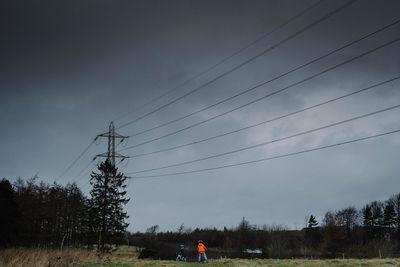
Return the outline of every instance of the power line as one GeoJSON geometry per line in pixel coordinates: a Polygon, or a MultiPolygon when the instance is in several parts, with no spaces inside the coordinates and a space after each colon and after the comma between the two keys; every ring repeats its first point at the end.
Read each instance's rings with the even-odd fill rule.
{"type": "Polygon", "coordinates": [[[90,148],[96,140],[95,138],[93,141],[89,143],[89,144],[81,153],[65,170],[58,176],[59,177],[54,180],[56,181],[65,175],[82,157],[90,148]]]}
{"type": "MultiPolygon", "coordinates": [[[[80,176],[79,180],[81,180],[84,176],[88,175],[90,175],[88,174],[94,170],[96,166],[93,166],[90,170],[85,172],[82,176],[80,176]]],[[[82,190],[83,189],[85,188],[87,189],[88,184],[89,186],[90,179],[89,177],[88,181],[87,179],[83,185],[81,185],[82,190]]]]}
{"type": "Polygon", "coordinates": [[[200,143],[212,140],[218,138],[222,137],[242,131],[250,129],[258,126],[263,125],[285,118],[319,107],[328,104],[354,95],[383,85],[396,80],[400,79],[400,75],[393,78],[358,90],[323,102],[313,105],[282,115],[260,122],[254,124],[221,134],[202,139],[184,144],[158,150],[150,152],[133,155],[130,156],[130,158],[139,157],[169,151],[200,143]]]}
{"type": "Polygon", "coordinates": [[[247,44],[234,52],[228,56],[219,61],[213,65],[207,68],[180,84],[169,90],[165,93],[160,95],[141,105],[137,108],[122,115],[116,118],[115,120],[119,120],[127,116],[140,110],[149,105],[166,96],[175,91],[194,80],[200,77],[204,74],[207,73],[221,65],[232,58],[236,56],[267,37],[289,24],[300,17],[307,13],[325,0],[320,0],[304,9],[297,14],[290,18],[286,21],[274,28],[270,31],[262,35],[253,41],[247,44]]]}
{"type": "Polygon", "coordinates": [[[271,46],[259,53],[230,69],[224,72],[216,77],[194,89],[175,99],[149,112],[144,114],[133,120],[122,125],[117,128],[118,129],[125,127],[142,119],[166,107],[171,105],[176,102],[186,97],[187,96],[192,94],[209,85],[223,77],[233,72],[249,63],[254,60],[262,56],[276,48],[306,31],[325,20],[337,13],[341,11],[352,4],[358,0],[351,0],[337,8],[315,21],[298,31],[275,44],[271,46]]]}
{"type": "Polygon", "coordinates": [[[303,154],[311,152],[330,148],[338,146],[342,146],[348,144],[362,141],[380,137],[400,132],[400,129],[395,130],[378,134],[355,139],[351,140],[323,146],[313,148],[299,151],[286,154],[279,155],[271,157],[265,158],[249,161],[237,163],[235,164],[223,165],[215,167],[200,169],[190,171],[182,172],[169,173],[156,175],[136,176],[130,177],[132,179],[150,178],[168,176],[180,175],[187,174],[203,172],[238,166],[240,166],[266,161],[282,158],[303,154]]]}
{"type": "Polygon", "coordinates": [[[76,176],[74,180],[76,181],[82,178],[83,176],[82,174],[92,165],[95,160],[96,159],[92,159],[84,168],[83,167],[76,176]]]}
{"type": "Polygon", "coordinates": [[[219,101],[213,104],[200,109],[191,113],[169,121],[161,124],[139,132],[133,134],[130,136],[136,136],[168,125],[177,122],[209,109],[238,97],[256,89],[267,84],[279,79],[292,73],[296,71],[306,67],[331,55],[340,51],[357,43],[391,27],[399,23],[400,19],[395,21],[376,30],[375,31],[355,40],[350,42],[339,48],[333,50],[328,53],[318,57],[299,66],[292,69],[269,80],[265,81],[245,90],[234,95],[219,101]]]}
{"type": "Polygon", "coordinates": [[[395,109],[400,107],[400,104],[393,106],[365,114],[348,119],[316,128],[287,136],[265,142],[260,143],[255,145],[248,146],[238,149],[233,150],[226,152],[213,155],[193,160],[186,161],[178,163],[160,167],[147,169],[128,173],[129,174],[134,174],[152,171],[175,167],[206,160],[213,158],[224,156],[243,151],[263,146],[297,137],[326,129],[360,119],[371,116],[388,111],[395,109]]]}
{"type": "Polygon", "coordinates": [[[135,145],[129,146],[118,151],[122,151],[134,148],[156,141],[160,140],[166,137],[168,137],[187,130],[195,127],[215,119],[223,116],[232,112],[240,109],[280,93],[298,85],[330,71],[367,55],[376,51],[392,44],[399,41],[400,37],[395,39],[387,42],[379,46],[369,50],[365,52],[354,57],[337,64],[322,71],[308,77],[283,88],[251,101],[247,103],[224,112],[204,120],[190,125],[170,133],[149,140],[135,145]]]}

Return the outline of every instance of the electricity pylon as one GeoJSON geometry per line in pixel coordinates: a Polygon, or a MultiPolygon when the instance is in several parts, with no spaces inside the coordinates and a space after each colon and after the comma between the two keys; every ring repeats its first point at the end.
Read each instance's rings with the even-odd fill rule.
{"type": "Polygon", "coordinates": [[[113,122],[111,122],[109,126],[109,130],[108,132],[97,135],[95,139],[96,140],[100,137],[107,137],[108,139],[108,151],[104,153],[96,155],[93,160],[94,160],[98,157],[106,157],[113,165],[115,168],[115,158],[121,158],[121,161],[130,157],[122,155],[116,152],[115,151],[115,140],[116,138],[121,139],[120,143],[124,141],[125,139],[129,137],[130,136],[124,136],[119,134],[115,132],[115,128],[113,122]]]}

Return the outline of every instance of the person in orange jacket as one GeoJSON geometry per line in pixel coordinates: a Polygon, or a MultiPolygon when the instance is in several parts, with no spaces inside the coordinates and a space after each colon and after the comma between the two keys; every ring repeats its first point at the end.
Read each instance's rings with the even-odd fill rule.
{"type": "Polygon", "coordinates": [[[200,241],[199,239],[197,247],[198,257],[198,262],[200,262],[207,261],[207,257],[205,251],[206,251],[206,247],[201,239],[200,241]]]}

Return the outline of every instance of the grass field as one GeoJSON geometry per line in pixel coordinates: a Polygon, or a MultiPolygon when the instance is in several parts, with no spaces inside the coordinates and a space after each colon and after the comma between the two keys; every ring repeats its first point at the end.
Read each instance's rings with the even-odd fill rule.
{"type": "Polygon", "coordinates": [[[370,266],[400,266],[400,259],[383,259],[361,260],[352,259],[346,260],[268,260],[252,260],[230,259],[223,259],[221,260],[209,260],[206,264],[192,263],[181,263],[170,261],[148,261],[150,260],[140,261],[135,260],[131,262],[127,261],[115,261],[99,263],[89,263],[76,265],[82,267],[91,267],[100,266],[109,267],[113,266],[122,267],[129,267],[133,266],[142,267],[148,267],[152,266],[157,267],[164,267],[185,266],[190,267],[197,266],[234,267],[268,266],[273,267],[322,267],[326,266],[333,267],[339,266],[343,267],[370,266]]]}
{"type": "Polygon", "coordinates": [[[137,260],[137,252],[132,248],[122,247],[110,254],[103,255],[101,258],[97,258],[96,252],[82,249],[67,249],[62,252],[62,261],[57,263],[55,259],[60,255],[60,251],[37,249],[12,249],[0,250],[0,267],[36,267],[53,266],[100,267],[153,267],[181,267],[204,266],[227,267],[248,267],[255,266],[288,267],[325,267],[335,267],[382,266],[400,266],[400,259],[364,259],[366,260],[353,259],[313,260],[298,259],[284,260],[262,259],[247,260],[239,259],[226,259],[210,260],[204,264],[200,264],[193,262],[182,263],[171,261],[147,260],[137,260]]]}

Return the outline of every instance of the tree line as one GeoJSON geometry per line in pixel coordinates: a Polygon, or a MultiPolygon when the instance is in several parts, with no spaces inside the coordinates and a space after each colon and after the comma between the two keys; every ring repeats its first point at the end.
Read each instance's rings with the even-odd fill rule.
{"type": "Polygon", "coordinates": [[[196,258],[195,246],[200,239],[204,241],[209,248],[208,253],[210,257],[249,258],[253,257],[264,258],[332,258],[342,257],[361,258],[386,257],[400,257],[400,192],[385,201],[373,201],[365,205],[360,209],[350,206],[339,210],[326,212],[321,222],[318,222],[314,215],[307,216],[307,224],[302,230],[291,230],[281,225],[269,226],[265,225],[261,226],[253,225],[243,217],[237,226],[231,229],[226,228],[220,229],[213,228],[199,229],[185,229],[183,225],[175,231],[159,232],[157,225],[151,227],[144,233],[129,233],[129,243],[142,248],[140,257],[144,258],[165,259],[173,259],[180,244],[184,244],[187,248],[189,257],[196,258]]]}
{"type": "Polygon", "coordinates": [[[96,244],[99,249],[104,249],[106,244],[122,242],[128,225],[125,221],[128,216],[123,209],[124,205],[130,200],[126,198],[125,178],[110,161],[106,160],[98,165],[98,172],[91,173],[91,181],[92,189],[89,196],[85,196],[81,189],[74,183],[70,183],[64,186],[56,183],[50,184],[39,182],[37,176],[25,181],[19,178],[12,184],[6,179],[0,180],[0,213],[3,217],[0,221],[0,247],[19,246],[50,247],[59,248],[63,246],[92,246],[96,244]]]}
{"type": "Polygon", "coordinates": [[[97,172],[91,174],[92,189],[87,197],[75,183],[61,185],[56,183],[50,184],[38,181],[38,176],[25,181],[19,178],[12,184],[6,179],[0,180],[0,247],[14,246],[49,247],[58,248],[62,245],[67,246],[81,246],[104,249],[106,244],[119,244],[126,243],[136,246],[141,252],[141,258],[174,259],[180,244],[185,244],[189,255],[195,256],[195,246],[200,239],[204,240],[209,249],[207,254],[211,257],[246,257],[291,258],[305,257],[310,258],[354,257],[359,258],[400,256],[400,193],[392,196],[384,201],[374,201],[367,203],[360,209],[350,206],[334,211],[327,211],[319,223],[312,214],[307,216],[307,224],[302,230],[291,230],[282,226],[253,225],[243,217],[236,227],[219,229],[213,228],[199,229],[189,229],[182,226],[175,231],[159,232],[157,225],[152,226],[145,232],[130,233],[126,231],[128,225],[125,221],[128,217],[123,208],[129,200],[126,196],[125,178],[110,161],[100,163],[97,172]]]}

